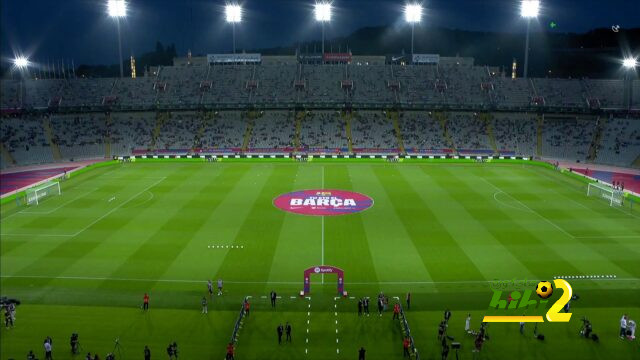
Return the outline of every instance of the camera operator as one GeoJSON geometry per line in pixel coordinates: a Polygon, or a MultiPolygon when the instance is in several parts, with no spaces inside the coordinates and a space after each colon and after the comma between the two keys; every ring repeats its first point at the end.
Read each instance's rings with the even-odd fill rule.
{"type": "Polygon", "coordinates": [[[72,354],[77,354],[79,349],[79,338],[77,333],[72,333],[70,339],[70,345],[72,354]]]}
{"type": "Polygon", "coordinates": [[[586,338],[590,338],[590,336],[592,332],[592,325],[589,320],[585,317],[583,317],[582,320],[583,324],[580,333],[582,335],[586,338]]]}

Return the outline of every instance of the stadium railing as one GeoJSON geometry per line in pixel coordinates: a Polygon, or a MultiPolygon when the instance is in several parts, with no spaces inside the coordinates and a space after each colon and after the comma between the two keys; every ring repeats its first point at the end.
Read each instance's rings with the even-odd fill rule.
{"type": "Polygon", "coordinates": [[[405,315],[402,305],[398,303],[400,307],[400,313],[401,326],[403,333],[405,337],[409,338],[410,342],[410,359],[412,355],[416,360],[420,360],[418,349],[416,348],[414,340],[411,334],[411,330],[405,315]]]}
{"type": "Polygon", "coordinates": [[[238,333],[243,321],[245,314],[245,303],[249,300],[247,299],[249,298],[245,297],[241,305],[241,309],[238,316],[237,320],[236,320],[232,334],[230,344],[231,342],[234,346],[236,344],[238,336],[238,333]]]}

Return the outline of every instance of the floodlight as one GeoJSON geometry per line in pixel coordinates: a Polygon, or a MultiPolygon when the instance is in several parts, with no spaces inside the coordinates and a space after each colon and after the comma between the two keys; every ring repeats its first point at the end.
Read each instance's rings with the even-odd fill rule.
{"type": "Polygon", "coordinates": [[[632,69],[638,66],[638,63],[636,58],[634,58],[628,57],[630,58],[625,58],[623,61],[623,66],[628,69],[632,69]]]}
{"type": "Polygon", "coordinates": [[[17,56],[13,61],[14,66],[21,69],[27,68],[29,64],[29,60],[26,58],[22,56],[17,56]]]}
{"type": "Polygon", "coordinates": [[[540,1],[536,0],[523,0],[521,4],[521,16],[525,18],[534,18],[538,16],[539,12],[540,5],[540,1]]]}
{"type": "Polygon", "coordinates": [[[421,21],[422,13],[422,6],[419,4],[406,4],[404,10],[405,14],[405,18],[408,23],[417,23],[421,21]]]}
{"type": "Polygon", "coordinates": [[[241,22],[242,14],[242,9],[240,5],[236,4],[227,4],[225,8],[226,20],[229,23],[236,23],[241,22]]]}
{"type": "Polygon", "coordinates": [[[112,17],[126,17],[127,5],[125,0],[109,0],[107,4],[107,11],[109,16],[112,17]]]}
{"type": "Polygon", "coordinates": [[[316,3],[314,8],[315,18],[316,20],[321,22],[330,21],[331,17],[332,8],[331,3],[325,2],[323,3],[316,3]]]}

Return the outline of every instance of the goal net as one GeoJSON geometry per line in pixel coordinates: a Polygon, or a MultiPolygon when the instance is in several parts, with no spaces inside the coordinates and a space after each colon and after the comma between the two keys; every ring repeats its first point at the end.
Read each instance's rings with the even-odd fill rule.
{"type": "Polygon", "coordinates": [[[38,205],[44,198],[55,195],[61,195],[61,191],[59,182],[52,181],[41,185],[25,190],[24,202],[28,205],[38,205]]]}
{"type": "Polygon", "coordinates": [[[623,192],[615,189],[607,185],[599,183],[588,183],[587,196],[595,196],[604,199],[609,202],[610,206],[623,206],[623,192]]]}

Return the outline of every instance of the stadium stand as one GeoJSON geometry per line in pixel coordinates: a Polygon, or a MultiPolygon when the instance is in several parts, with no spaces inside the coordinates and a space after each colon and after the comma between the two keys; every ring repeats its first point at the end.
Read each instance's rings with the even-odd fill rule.
{"type": "Polygon", "coordinates": [[[295,132],[294,115],[293,111],[270,111],[263,114],[260,118],[256,119],[253,127],[252,136],[249,145],[249,150],[254,151],[266,150],[269,151],[286,149],[290,149],[294,147],[294,138],[295,132]]]}
{"type": "Polygon", "coordinates": [[[294,87],[294,81],[297,77],[297,68],[294,66],[278,65],[264,65],[256,67],[255,81],[257,86],[253,91],[251,95],[251,101],[254,103],[280,103],[278,102],[290,103],[296,101],[296,91],[294,87]]]}
{"type": "Polygon", "coordinates": [[[450,133],[458,152],[462,154],[469,153],[484,153],[489,154],[493,153],[487,134],[487,124],[473,113],[450,113],[447,123],[448,131],[450,133]]]}
{"type": "Polygon", "coordinates": [[[102,105],[105,97],[111,94],[111,92],[117,80],[111,79],[70,79],[68,80],[64,80],[60,92],[61,101],[59,106],[81,106],[86,107],[102,105]]]}
{"type": "Polygon", "coordinates": [[[300,133],[300,140],[301,148],[313,152],[322,152],[331,153],[344,152],[348,151],[348,141],[345,129],[344,122],[340,117],[340,113],[336,111],[319,111],[307,113],[302,121],[300,133]]]}
{"type": "Polygon", "coordinates": [[[2,80],[1,83],[0,106],[4,109],[12,109],[19,108],[21,105],[22,94],[21,93],[22,84],[20,81],[12,80],[2,80]]]}
{"type": "Polygon", "coordinates": [[[597,98],[599,101],[602,108],[621,107],[624,105],[623,92],[623,80],[597,80],[587,79],[583,81],[590,97],[597,98]]]}
{"type": "Polygon", "coordinates": [[[596,121],[583,119],[553,119],[545,118],[542,136],[543,140],[542,155],[549,158],[558,159],[565,159],[573,161],[585,161],[587,156],[589,147],[592,141],[594,132],[596,127],[596,121]]]}
{"type": "Polygon", "coordinates": [[[353,150],[356,152],[398,152],[399,148],[391,120],[387,118],[383,112],[375,111],[363,111],[355,113],[351,127],[353,150]]]}
{"type": "Polygon", "coordinates": [[[134,112],[130,113],[111,113],[111,125],[109,129],[111,140],[111,149],[113,155],[131,155],[134,149],[149,149],[151,146],[152,134],[156,121],[156,114],[147,112],[134,112]]]}
{"type": "Polygon", "coordinates": [[[207,80],[211,82],[211,89],[204,92],[202,101],[205,103],[230,104],[249,103],[249,92],[246,88],[247,82],[252,79],[256,66],[254,65],[215,65],[210,67],[207,80]]]}
{"type": "Polygon", "coordinates": [[[159,125],[159,129],[155,144],[155,150],[173,150],[177,152],[181,152],[186,153],[195,147],[195,137],[202,125],[202,120],[196,112],[174,112],[168,114],[168,118],[159,125]]]}
{"type": "Polygon", "coordinates": [[[510,155],[518,154],[531,156],[536,153],[536,116],[524,113],[498,113],[493,115],[493,130],[497,149],[501,154],[510,155]]]}
{"type": "Polygon", "coordinates": [[[64,115],[53,115],[51,118],[51,124],[54,134],[54,140],[59,147],[63,159],[74,160],[90,159],[101,158],[105,156],[104,143],[104,138],[107,132],[105,118],[104,114],[94,113],[88,114],[64,115]]]}
{"type": "Polygon", "coordinates": [[[602,142],[598,149],[597,158],[598,162],[612,165],[627,166],[633,162],[640,154],[640,121],[636,120],[614,118],[606,120],[606,125],[603,133],[602,142]]]}
{"type": "Polygon", "coordinates": [[[485,106],[491,103],[489,91],[482,88],[482,83],[489,82],[489,75],[485,67],[451,64],[438,66],[439,72],[441,76],[445,81],[447,85],[446,93],[447,103],[451,104],[485,106]]]}
{"type": "Polygon", "coordinates": [[[346,65],[324,65],[320,66],[306,65],[301,65],[301,79],[306,80],[306,87],[299,98],[300,99],[315,103],[330,103],[345,102],[347,99],[347,93],[341,89],[340,81],[346,79],[346,65]]]}
{"type": "Polygon", "coordinates": [[[441,125],[438,120],[434,119],[430,113],[426,112],[411,111],[401,113],[399,123],[402,133],[405,150],[409,153],[437,153],[439,154],[446,153],[445,149],[448,148],[443,135],[443,130],[441,125]]]}
{"type": "Polygon", "coordinates": [[[200,103],[202,92],[200,85],[207,75],[208,67],[204,66],[167,66],[160,68],[159,77],[156,88],[158,88],[158,103],[164,105],[172,105],[183,106],[196,105],[200,103]]]}
{"type": "Polygon", "coordinates": [[[491,79],[494,88],[495,100],[498,105],[506,106],[523,107],[530,105],[533,94],[530,83],[527,79],[514,79],[499,77],[491,79]]]}
{"type": "Polygon", "coordinates": [[[213,118],[208,121],[202,140],[202,148],[203,152],[217,152],[221,151],[226,152],[240,151],[245,131],[246,131],[247,123],[242,112],[238,111],[226,111],[217,113],[213,118]]]}
{"type": "Polygon", "coordinates": [[[371,65],[367,66],[359,65],[352,65],[348,67],[348,78],[353,80],[352,101],[358,103],[374,102],[383,103],[394,102],[394,92],[387,88],[387,81],[391,79],[390,66],[384,65],[371,65]]]}
{"type": "MultiPolygon", "coordinates": [[[[152,152],[186,153],[190,152],[291,151],[298,145],[302,151],[335,153],[353,150],[357,152],[399,152],[403,145],[408,153],[490,153],[532,155],[561,159],[599,162],[627,166],[638,160],[638,119],[601,116],[602,123],[573,116],[553,117],[553,112],[587,112],[600,109],[625,110],[624,80],[606,79],[553,79],[549,78],[511,79],[488,67],[474,65],[471,58],[441,58],[440,64],[405,65],[357,62],[350,64],[303,64],[287,61],[267,61],[263,64],[234,64],[162,66],[139,78],[1,80],[2,134],[3,155],[0,166],[37,164],[46,162],[152,152]],[[398,106],[398,134],[394,128],[396,111],[390,118],[379,108],[398,106]],[[349,108],[351,104],[363,105],[349,114],[334,110],[349,108]],[[545,119],[540,125],[532,112],[541,111],[545,119]],[[313,109],[293,112],[294,107],[313,109]],[[262,110],[248,112],[250,105],[262,110]],[[482,110],[483,118],[474,114],[482,110]]],[[[632,87],[631,108],[640,107],[640,81],[634,80],[632,87]]]]}
{"type": "Polygon", "coordinates": [[[537,95],[545,97],[545,105],[563,107],[580,107],[585,105],[586,101],[584,97],[584,89],[579,80],[565,79],[531,79],[537,95]]]}
{"type": "Polygon", "coordinates": [[[27,165],[53,162],[53,156],[48,143],[46,139],[42,125],[43,120],[41,116],[25,116],[23,117],[4,117],[0,123],[1,137],[2,142],[16,162],[20,165],[27,165]]]}

